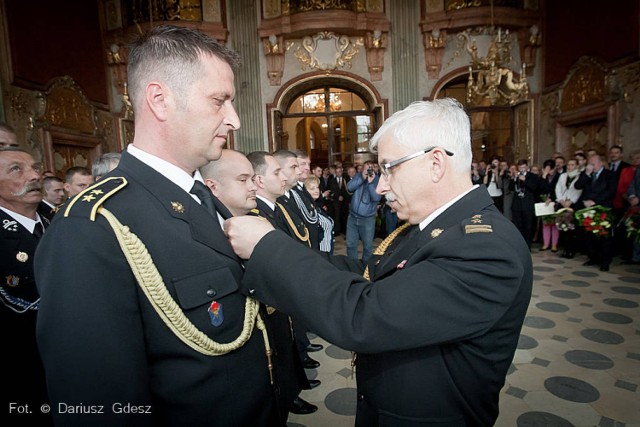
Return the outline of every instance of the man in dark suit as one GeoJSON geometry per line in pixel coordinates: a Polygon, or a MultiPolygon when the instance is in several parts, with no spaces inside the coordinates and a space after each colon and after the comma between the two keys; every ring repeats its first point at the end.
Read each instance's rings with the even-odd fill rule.
{"type": "Polygon", "coordinates": [[[616,181],[620,181],[619,180],[622,170],[632,165],[623,160],[623,150],[622,146],[618,145],[613,145],[609,150],[609,169],[615,173],[616,177],[616,181]]]}
{"type": "Polygon", "coordinates": [[[512,204],[512,218],[513,222],[524,238],[529,248],[531,248],[535,222],[535,211],[536,195],[540,186],[540,177],[529,170],[528,160],[524,159],[518,160],[518,173],[515,179],[512,181],[511,188],[514,193],[512,204]]]}
{"type": "Polygon", "coordinates": [[[136,118],[134,141],[123,154],[118,167],[66,204],[59,212],[36,252],[36,277],[41,297],[37,339],[44,364],[54,418],[62,425],[102,426],[125,425],[200,425],[209,422],[227,426],[270,426],[280,422],[270,381],[262,324],[257,318],[258,304],[238,291],[244,268],[225,238],[217,218],[220,205],[202,181],[198,168],[219,157],[230,133],[241,125],[232,103],[235,94],[233,68],[239,61],[238,55],[196,30],[159,25],[142,36],[130,49],[128,69],[129,87],[136,118]],[[68,407],[79,408],[74,411],[58,411],[68,407]]]}
{"type": "Polygon", "coordinates": [[[432,102],[417,102],[390,117],[371,140],[370,148],[378,152],[382,172],[377,191],[390,202],[400,218],[414,226],[399,240],[395,232],[379,246],[369,263],[366,277],[338,269],[312,251],[298,248],[281,232],[272,230],[270,224],[249,217],[233,218],[225,223],[225,231],[238,255],[248,259],[243,289],[266,303],[304,319],[321,336],[338,346],[359,352],[356,362],[358,391],[356,426],[407,425],[494,426],[498,413],[498,398],[515,351],[530,297],[532,282],[531,258],[526,244],[513,225],[496,209],[486,189],[471,185],[469,174],[471,159],[470,126],[468,117],[458,102],[451,99],[439,99],[432,102]],[[285,256],[288,268],[279,263],[285,256]],[[299,277],[307,278],[301,287],[299,277]],[[394,135],[405,135],[399,142],[394,135]]]}
{"type": "MultiPolygon", "coordinates": [[[[581,173],[575,185],[575,189],[583,189],[579,202],[580,208],[584,207],[588,208],[597,205],[603,206],[609,208],[613,208],[613,201],[617,187],[617,180],[615,172],[604,167],[601,157],[598,155],[594,155],[589,158],[585,171],[581,173]]],[[[586,244],[587,254],[589,258],[583,265],[590,265],[599,264],[601,271],[608,271],[612,256],[612,240],[610,236],[596,236],[591,233],[586,233],[586,244]]]]}
{"type": "MultiPolygon", "coordinates": [[[[6,369],[3,374],[3,384],[0,388],[0,403],[4,409],[3,416],[8,417],[9,424],[18,425],[24,419],[24,415],[10,410],[10,404],[28,405],[32,408],[38,408],[47,401],[44,372],[36,344],[36,320],[39,304],[39,299],[33,272],[33,266],[35,251],[45,226],[49,222],[36,211],[42,198],[40,178],[41,167],[30,154],[15,147],[0,147],[0,317],[0,322],[2,326],[6,369]]],[[[28,418],[36,424],[51,422],[39,411],[35,411],[28,418]]]]}

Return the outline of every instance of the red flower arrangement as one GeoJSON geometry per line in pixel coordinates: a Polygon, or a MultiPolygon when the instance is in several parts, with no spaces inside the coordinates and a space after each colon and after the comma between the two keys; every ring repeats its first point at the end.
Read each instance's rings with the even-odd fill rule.
{"type": "Polygon", "coordinates": [[[580,210],[575,213],[575,217],[578,223],[585,231],[590,232],[599,237],[607,236],[611,233],[611,229],[613,221],[611,209],[598,205],[594,205],[594,206],[580,210]]]}

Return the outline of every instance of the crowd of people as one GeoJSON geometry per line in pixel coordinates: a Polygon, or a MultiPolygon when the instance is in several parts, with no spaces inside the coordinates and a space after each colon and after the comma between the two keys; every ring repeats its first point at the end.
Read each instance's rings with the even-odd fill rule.
{"type": "MultiPolygon", "coordinates": [[[[307,153],[287,150],[245,153],[227,149],[228,135],[241,127],[233,103],[239,55],[197,30],[157,25],[132,44],[128,59],[128,84],[135,117],[135,140],[119,155],[105,155],[93,163],[93,170],[71,167],[63,180],[44,176],[40,163],[20,148],[13,130],[0,127],[0,182],[3,281],[0,285],[0,316],[11,345],[1,403],[9,417],[38,417],[38,425],[160,425],[285,426],[289,413],[311,414],[318,408],[300,398],[299,391],[319,386],[319,381],[307,378],[305,369],[320,365],[308,355],[323,348],[307,339],[309,330],[356,355],[357,426],[423,424],[491,427],[499,414],[499,395],[517,345],[532,289],[532,264],[527,244],[513,224],[526,221],[521,213],[509,220],[497,208],[506,177],[484,171],[481,185],[474,185],[468,174],[472,159],[469,117],[453,98],[415,103],[389,117],[369,142],[378,159],[344,169],[338,162],[326,171],[311,165],[307,153]],[[345,233],[347,256],[332,255],[335,233],[345,233]],[[385,239],[374,251],[372,243],[380,217],[385,217],[385,239]]],[[[516,166],[524,178],[514,178],[513,192],[526,194],[531,174],[526,164],[516,166]]],[[[511,211],[522,210],[513,199],[511,211]]]]}
{"type": "Polygon", "coordinates": [[[579,251],[588,257],[584,265],[598,265],[602,271],[608,271],[613,257],[619,255],[625,263],[640,263],[640,253],[635,246],[635,239],[628,236],[624,220],[637,212],[640,172],[636,174],[637,167],[640,163],[640,151],[635,151],[630,155],[631,164],[624,160],[623,146],[613,145],[606,155],[595,150],[577,150],[568,158],[558,151],[549,159],[542,162],[542,168],[523,159],[512,165],[497,157],[488,162],[473,162],[471,170],[472,182],[484,185],[499,209],[508,218],[512,220],[530,247],[536,242],[541,243],[540,251],[560,252],[559,256],[572,259],[579,251]],[[595,234],[580,227],[579,221],[574,217],[575,212],[596,206],[610,209],[611,230],[603,234],[595,234]],[[545,211],[536,215],[536,203],[551,207],[552,214],[545,211]]]}

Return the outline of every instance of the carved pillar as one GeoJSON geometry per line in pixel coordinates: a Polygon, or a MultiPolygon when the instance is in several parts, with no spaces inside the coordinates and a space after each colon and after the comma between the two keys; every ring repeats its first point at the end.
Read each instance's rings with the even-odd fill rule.
{"type": "Polygon", "coordinates": [[[271,35],[267,38],[263,38],[263,45],[266,59],[267,69],[267,73],[271,86],[280,86],[283,74],[285,59],[285,53],[284,40],[282,36],[271,35]]]}
{"type": "Polygon", "coordinates": [[[439,31],[441,30],[434,29],[431,33],[423,33],[423,42],[425,49],[425,57],[426,67],[429,79],[438,79],[442,64],[442,60],[445,48],[445,44],[446,30],[439,31]]]}
{"type": "Polygon", "coordinates": [[[382,80],[382,73],[384,69],[384,55],[387,45],[387,34],[377,30],[371,32],[367,32],[365,41],[366,53],[366,58],[371,81],[378,81],[382,80]]]}

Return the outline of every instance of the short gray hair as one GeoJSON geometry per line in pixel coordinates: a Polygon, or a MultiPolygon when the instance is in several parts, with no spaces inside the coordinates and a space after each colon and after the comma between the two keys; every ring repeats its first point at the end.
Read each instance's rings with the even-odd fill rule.
{"type": "Polygon", "coordinates": [[[395,144],[418,150],[432,146],[438,146],[454,153],[451,159],[454,170],[459,173],[469,173],[472,158],[470,124],[469,118],[463,107],[457,100],[448,98],[414,102],[404,109],[395,113],[386,120],[371,139],[369,145],[371,152],[377,152],[378,143],[383,136],[391,131],[395,144]]]}
{"type": "Polygon", "coordinates": [[[119,163],[121,157],[121,153],[112,152],[108,152],[95,159],[92,165],[92,174],[94,179],[105,175],[116,167],[119,163]]]}

